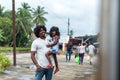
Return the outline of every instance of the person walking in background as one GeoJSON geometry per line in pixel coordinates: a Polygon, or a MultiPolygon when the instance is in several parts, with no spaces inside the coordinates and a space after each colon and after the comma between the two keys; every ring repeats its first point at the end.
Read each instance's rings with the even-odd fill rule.
{"type": "Polygon", "coordinates": [[[95,46],[91,43],[90,44],[88,47],[88,53],[90,57],[90,65],[92,65],[92,59],[94,56],[96,52],[95,46]]]}
{"type": "Polygon", "coordinates": [[[83,64],[84,57],[85,51],[85,43],[80,43],[78,47],[79,59],[79,61],[80,59],[79,64],[83,64]]]}
{"type": "MultiPolygon", "coordinates": [[[[49,63],[45,55],[49,50],[49,48],[45,45],[47,45],[46,38],[45,33],[46,35],[46,27],[43,25],[38,25],[38,27],[37,25],[35,29],[34,27],[34,31],[35,35],[37,38],[32,42],[31,47],[31,58],[36,67],[35,80],[42,80],[44,75],[45,75],[45,80],[52,80],[52,76],[54,68],[54,67],[47,69],[49,68],[46,68],[49,63]]],[[[54,60],[53,55],[50,55],[51,57],[50,56],[53,66],[55,65],[54,62],[54,60]]]]}
{"type": "Polygon", "coordinates": [[[88,43],[85,43],[85,53],[89,54],[88,53],[88,45],[89,47],[88,43]]]}
{"type": "Polygon", "coordinates": [[[54,26],[50,29],[50,35],[51,39],[48,41],[48,43],[47,47],[50,47],[50,49],[45,55],[49,63],[50,64],[46,67],[49,68],[53,68],[52,61],[51,63],[50,55],[53,55],[56,67],[54,74],[58,72],[59,70],[57,58],[57,56],[56,56],[59,52],[59,43],[60,35],[59,28],[54,26]]]}
{"type": "Polygon", "coordinates": [[[67,45],[66,46],[66,62],[71,60],[71,59],[72,49],[71,51],[73,44],[72,46],[72,42],[69,41],[67,45]]]}

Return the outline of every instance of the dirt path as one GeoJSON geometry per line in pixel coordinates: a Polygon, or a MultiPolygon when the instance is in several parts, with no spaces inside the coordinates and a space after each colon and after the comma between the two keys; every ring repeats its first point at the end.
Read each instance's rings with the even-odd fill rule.
{"type": "MultiPolygon", "coordinates": [[[[87,57],[85,57],[84,64],[82,65],[77,64],[79,63],[75,63],[74,56],[73,54],[72,57],[72,58],[70,62],[66,62],[65,59],[65,55],[58,55],[58,58],[60,70],[56,75],[53,75],[53,80],[96,80],[95,77],[96,79],[96,74],[97,70],[94,66],[93,68],[93,65],[89,65],[88,60],[87,62],[87,57]]],[[[7,80],[34,80],[34,76],[35,72],[34,74],[35,69],[30,57],[30,53],[26,53],[28,54],[17,54],[17,59],[16,63],[17,61],[17,66],[11,66],[6,70],[4,72],[0,72],[0,80],[4,80],[2,79],[7,80]]],[[[13,60],[12,55],[9,55],[9,56],[11,60],[12,62],[13,60]]]]}

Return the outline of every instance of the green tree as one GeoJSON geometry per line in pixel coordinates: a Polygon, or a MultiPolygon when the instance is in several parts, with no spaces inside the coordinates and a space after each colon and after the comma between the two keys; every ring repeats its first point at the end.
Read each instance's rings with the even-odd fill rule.
{"type": "MultiPolygon", "coordinates": [[[[44,16],[44,15],[49,13],[45,12],[44,7],[39,6],[35,9],[33,8],[32,10],[28,3],[23,2],[21,5],[21,7],[16,10],[16,22],[15,20],[16,24],[16,46],[18,47],[25,46],[27,45],[31,38],[31,34],[32,32],[31,28],[36,24],[36,25],[41,24],[45,25],[45,23],[47,20],[44,16]]],[[[12,46],[13,44],[13,39],[12,34],[13,36],[12,20],[12,10],[10,10],[4,11],[5,8],[0,5],[0,45],[6,46],[4,45],[12,46]]]]}
{"type": "Polygon", "coordinates": [[[19,26],[18,31],[18,33],[21,29],[25,34],[29,34],[31,31],[31,27],[33,26],[31,20],[32,22],[32,16],[31,18],[30,10],[31,10],[29,5],[26,3],[22,3],[21,6],[22,4],[22,8],[18,8],[17,17],[16,18],[17,26],[19,26]]]}
{"type": "Polygon", "coordinates": [[[12,10],[9,10],[5,11],[3,16],[8,18],[12,20],[12,10]]]}
{"type": "Polygon", "coordinates": [[[3,35],[4,32],[1,30],[0,31],[0,42],[4,41],[5,37],[3,35]]]}
{"type": "Polygon", "coordinates": [[[0,15],[2,18],[4,14],[3,10],[4,12],[4,6],[3,8],[0,4],[0,15]]]}
{"type": "Polygon", "coordinates": [[[41,24],[44,25],[46,24],[44,23],[48,20],[43,16],[46,14],[47,14],[49,13],[45,11],[44,8],[45,7],[38,6],[35,10],[33,7],[33,22],[37,25],[41,24]]]}
{"type": "Polygon", "coordinates": [[[25,34],[29,33],[30,30],[31,32],[31,17],[30,13],[26,10],[21,8],[19,8],[17,13],[16,22],[17,28],[17,32],[21,32],[21,31],[25,33],[25,34]]]}
{"type": "Polygon", "coordinates": [[[12,20],[6,17],[0,17],[0,29],[2,30],[1,33],[3,37],[4,35],[4,40],[0,42],[1,45],[9,45],[11,43],[12,37],[12,20]]]}
{"type": "Polygon", "coordinates": [[[27,9],[30,7],[25,7],[26,5],[29,6],[28,4],[24,3],[22,4],[22,8],[18,8],[18,11],[16,15],[16,40],[18,40],[16,46],[25,46],[23,42],[23,45],[21,41],[24,40],[28,40],[24,42],[28,42],[30,40],[28,39],[23,39],[26,38],[30,38],[27,36],[30,36],[32,31],[31,29],[32,25],[32,24],[31,20],[32,22],[32,18],[29,10],[27,9]]]}
{"type": "Polygon", "coordinates": [[[0,28],[2,31],[1,30],[2,35],[0,36],[3,36],[0,41],[0,44],[3,45],[8,45],[8,47],[11,43],[12,37],[12,19],[11,21],[12,17],[12,11],[11,10],[9,11],[4,11],[5,8],[0,5],[0,28]],[[11,13],[11,14],[10,15],[10,13],[11,13]]]}
{"type": "Polygon", "coordinates": [[[21,3],[23,9],[25,9],[29,11],[33,11],[32,10],[28,3],[22,2],[24,3],[21,3]]]}

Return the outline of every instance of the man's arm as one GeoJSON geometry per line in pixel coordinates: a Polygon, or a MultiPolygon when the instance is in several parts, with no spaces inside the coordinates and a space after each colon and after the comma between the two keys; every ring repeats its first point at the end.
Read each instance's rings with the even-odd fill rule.
{"type": "Polygon", "coordinates": [[[31,58],[33,62],[36,66],[38,71],[41,71],[41,68],[36,59],[35,56],[36,51],[31,51],[31,58]]]}

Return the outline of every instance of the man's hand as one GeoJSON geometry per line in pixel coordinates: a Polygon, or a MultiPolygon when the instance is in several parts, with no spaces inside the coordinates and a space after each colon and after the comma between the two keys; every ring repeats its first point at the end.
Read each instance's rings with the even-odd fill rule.
{"type": "Polygon", "coordinates": [[[39,72],[43,71],[42,70],[41,66],[38,64],[36,64],[36,67],[39,72]]]}

